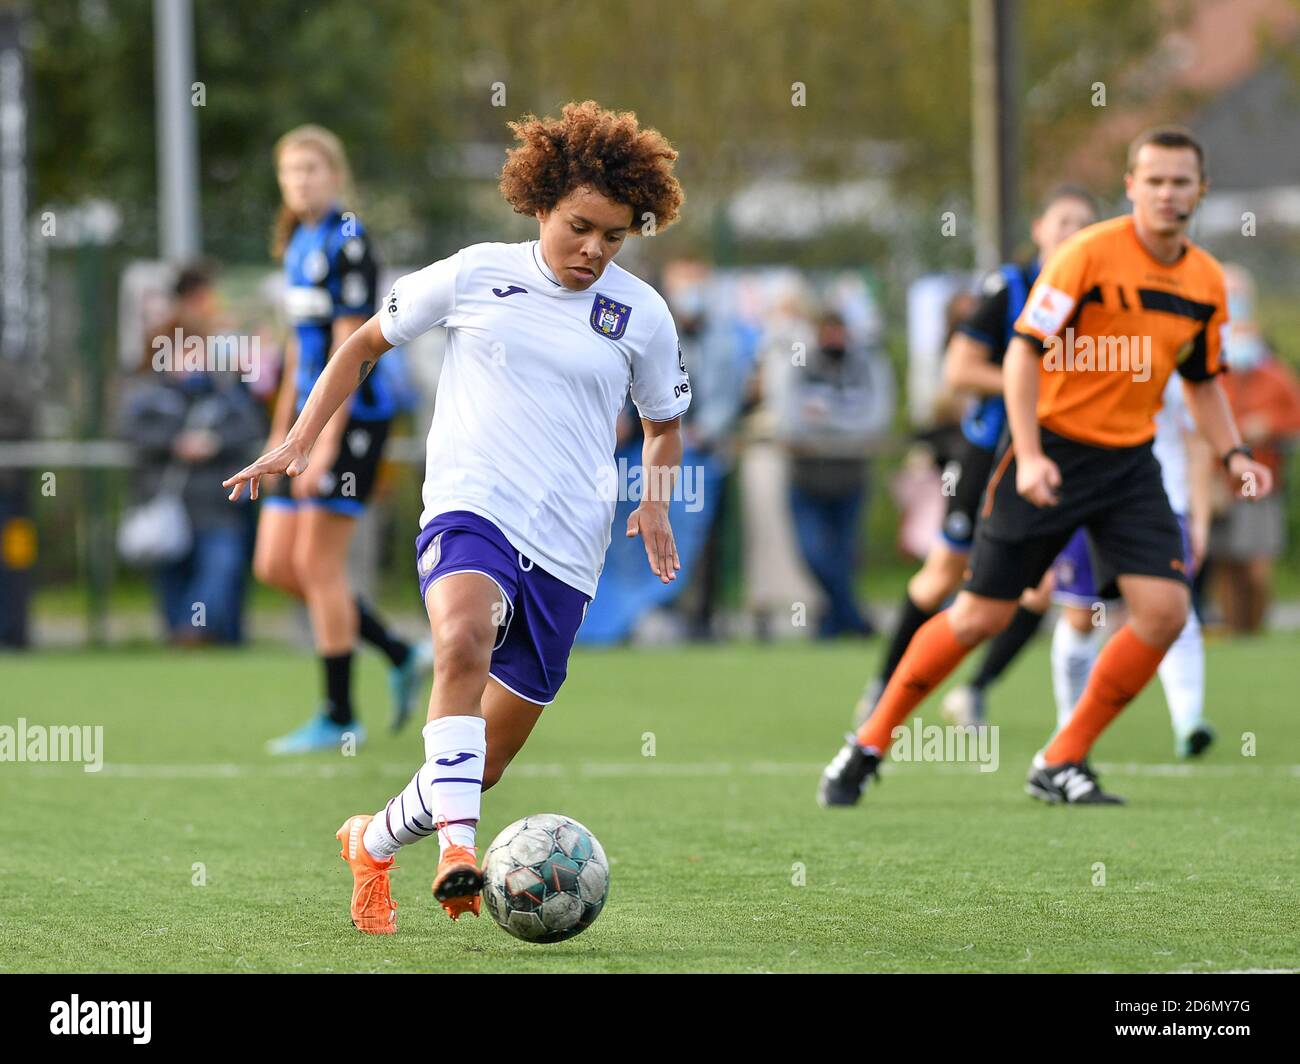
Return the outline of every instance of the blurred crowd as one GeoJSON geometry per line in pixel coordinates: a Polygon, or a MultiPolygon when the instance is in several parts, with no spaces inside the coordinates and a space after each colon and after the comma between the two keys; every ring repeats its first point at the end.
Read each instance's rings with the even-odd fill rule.
{"type": "MultiPolygon", "coordinates": [[[[781,269],[720,270],[695,259],[668,263],[655,281],[673,311],[694,397],[684,425],[686,492],[671,511],[686,578],[666,589],[646,570],[637,545],[614,535],[600,590],[580,638],[587,641],[724,638],[744,631],[766,636],[801,632],[817,638],[870,637],[877,629],[861,595],[867,568],[923,557],[943,518],[941,475],[968,397],[943,390],[940,349],[924,366],[934,394],[923,417],[912,402],[903,413],[893,362],[884,348],[883,314],[866,276],[850,273],[811,274],[781,269]],[[872,505],[889,499],[898,513],[891,557],[868,557],[866,530],[872,505]]],[[[118,542],[124,557],[151,571],[167,639],[176,644],[240,643],[245,635],[244,613],[257,504],[228,502],[220,481],[261,451],[280,365],[276,344],[263,345],[258,375],[158,358],[159,349],[230,332],[212,265],[196,262],[172,278],[167,312],[147,324],[138,369],[119,392],[117,433],[136,447],[138,460],[118,542]]],[[[1227,393],[1242,434],[1278,478],[1279,490],[1261,502],[1234,501],[1219,484],[1208,561],[1196,580],[1201,615],[1236,632],[1256,632],[1266,623],[1275,565],[1286,549],[1286,450],[1300,434],[1300,382],[1256,324],[1255,290],[1246,270],[1228,268],[1232,323],[1225,344],[1227,393]]],[[[945,340],[974,308],[973,279],[961,279],[933,332],[945,340]]],[[[620,422],[617,455],[639,462],[641,426],[630,405],[620,422]]],[[[432,402],[409,417],[408,434],[422,441],[432,402]]],[[[421,463],[396,474],[418,480],[421,463]]]]}

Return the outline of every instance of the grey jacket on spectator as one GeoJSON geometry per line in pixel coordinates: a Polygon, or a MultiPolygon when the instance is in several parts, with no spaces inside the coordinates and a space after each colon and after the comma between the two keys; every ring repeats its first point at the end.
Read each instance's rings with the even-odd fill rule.
{"type": "Polygon", "coordinates": [[[245,498],[239,504],[231,503],[221,482],[256,457],[268,429],[261,408],[237,378],[208,373],[188,375],[147,373],[133,383],[126,393],[117,418],[119,435],[139,448],[138,463],[134,480],[137,501],[145,501],[157,493],[165,469],[172,460],[189,469],[182,495],[190,518],[197,529],[243,522],[245,498]],[[203,461],[187,463],[173,457],[173,443],[183,430],[208,430],[217,436],[220,446],[214,455],[203,461]]]}
{"type": "Polygon", "coordinates": [[[838,358],[809,343],[804,366],[787,357],[769,362],[768,393],[776,415],[775,436],[786,444],[791,454],[791,483],[813,495],[836,495],[861,488],[865,480],[867,454],[889,431],[894,415],[895,381],[891,365],[879,349],[852,342],[838,358]]]}

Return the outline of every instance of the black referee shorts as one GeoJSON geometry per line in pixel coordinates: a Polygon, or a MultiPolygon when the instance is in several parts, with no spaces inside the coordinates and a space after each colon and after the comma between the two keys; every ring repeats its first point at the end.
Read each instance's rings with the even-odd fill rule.
{"type": "Polygon", "coordinates": [[[1087,527],[1099,561],[1114,575],[1145,575],[1187,581],[1180,529],[1164,490],[1160,468],[1149,442],[1128,448],[1109,448],[1080,443],[1041,427],[1043,453],[1057,464],[1062,476],[1057,505],[1039,509],[1016,492],[1016,463],[1013,447],[1003,441],[984,495],[966,590],[994,599],[1016,600],[1025,588],[1035,587],[1078,527],[1087,527]]]}

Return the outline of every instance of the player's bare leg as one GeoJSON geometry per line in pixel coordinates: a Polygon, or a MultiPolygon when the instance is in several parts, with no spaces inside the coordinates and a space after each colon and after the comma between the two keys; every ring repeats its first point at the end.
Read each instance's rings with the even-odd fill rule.
{"type": "Polygon", "coordinates": [[[291,508],[270,505],[261,517],[253,567],[261,580],[303,600],[307,606],[315,648],[321,660],[325,693],[323,710],[291,733],[270,742],[269,749],[276,754],[295,754],[338,747],[348,740],[358,744],[365,740],[364,729],[355,721],[351,699],[351,664],[357,624],[356,605],[350,593],[346,571],[346,558],[355,520],[307,504],[291,508]]]}
{"type": "Polygon", "coordinates": [[[315,649],[320,659],[324,683],[323,709],[299,728],[269,744],[272,753],[295,754],[339,748],[344,742],[358,745],[365,741],[365,732],[354,716],[351,694],[353,648],[357,627],[356,606],[350,591],[346,568],[347,549],[355,526],[355,519],[306,504],[299,506],[290,523],[278,506],[263,517],[272,517],[261,560],[268,575],[278,575],[281,588],[301,596],[308,609],[315,649]],[[284,577],[284,559],[287,552],[292,578],[284,577]]]}
{"type": "Polygon", "coordinates": [[[429,586],[426,601],[438,666],[435,674],[426,727],[426,773],[429,777],[430,807],[438,831],[441,855],[431,891],[453,921],[466,912],[479,913],[482,882],[474,842],[486,765],[486,723],[482,707],[493,648],[507,606],[496,583],[481,573],[454,573],[429,586]]]}
{"type": "MultiPolygon", "coordinates": [[[[259,581],[305,601],[306,597],[295,556],[299,537],[305,533],[309,513],[321,513],[312,509],[271,505],[264,508],[260,518],[252,568],[259,581]]],[[[393,723],[395,731],[405,721],[414,700],[415,691],[432,669],[432,656],[428,644],[410,645],[389,630],[377,616],[354,598],[352,607],[361,621],[355,634],[378,647],[390,661],[389,680],[394,702],[393,723]]],[[[344,526],[342,564],[346,565],[347,548],[352,532],[344,526]]],[[[351,518],[327,514],[337,520],[350,522],[351,518]]]]}
{"type": "Polygon", "coordinates": [[[490,678],[482,697],[483,714],[486,724],[487,756],[482,789],[487,790],[498,782],[510,763],[525,743],[542,714],[544,707],[512,693],[490,678]]]}
{"type": "Polygon", "coordinates": [[[296,507],[265,505],[259,517],[253,560],[254,575],[262,583],[302,599],[302,590],[295,565],[293,548],[298,526],[298,512],[296,507]]]}
{"type": "Polygon", "coordinates": [[[425,602],[438,661],[424,735],[425,761],[404,789],[374,816],[364,831],[363,844],[369,856],[380,861],[389,859],[402,847],[437,834],[442,854],[433,884],[434,896],[454,920],[467,911],[478,915],[482,881],[474,847],[487,756],[483,702],[493,645],[505,612],[501,591],[491,578],[476,572],[452,573],[428,586],[425,602]]]}
{"type": "Polygon", "coordinates": [[[356,636],[357,622],[356,609],[349,583],[346,566],[348,550],[355,528],[355,518],[308,505],[298,516],[299,525],[293,552],[294,567],[309,612],[317,652],[323,657],[351,653],[356,636]]]}
{"type": "Polygon", "coordinates": [[[908,582],[908,592],[915,604],[927,612],[933,613],[959,588],[968,562],[968,553],[957,551],[943,543],[936,543],[929,552],[921,569],[916,572],[908,582]]]}

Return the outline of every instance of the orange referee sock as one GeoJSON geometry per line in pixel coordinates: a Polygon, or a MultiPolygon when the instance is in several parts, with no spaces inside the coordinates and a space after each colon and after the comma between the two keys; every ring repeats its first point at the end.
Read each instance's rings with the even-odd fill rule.
{"type": "Polygon", "coordinates": [[[1050,742],[1042,755],[1049,765],[1082,761],[1100,734],[1152,678],[1165,654],[1165,649],[1149,646],[1136,635],[1127,623],[1106,644],[1098,657],[1086,687],[1068,723],[1050,742]]]}
{"type": "Polygon", "coordinates": [[[874,747],[883,755],[889,751],[893,729],[901,724],[930,691],[947,677],[971,649],[959,642],[953,631],[946,610],[932,618],[918,629],[871,715],[858,731],[857,738],[860,745],[874,747]]]}

